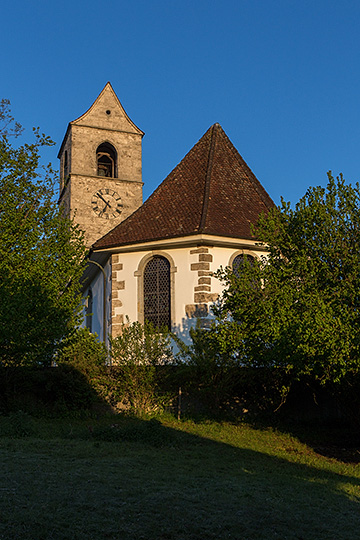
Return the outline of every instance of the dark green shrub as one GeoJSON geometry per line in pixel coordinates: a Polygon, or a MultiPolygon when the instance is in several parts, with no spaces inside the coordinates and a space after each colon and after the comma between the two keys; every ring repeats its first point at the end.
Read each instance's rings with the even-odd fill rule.
{"type": "Polygon", "coordinates": [[[2,418],[0,435],[11,438],[19,438],[28,437],[36,435],[36,426],[34,421],[32,417],[27,413],[20,410],[12,413],[6,417],[2,418]]]}
{"type": "Polygon", "coordinates": [[[186,385],[187,389],[201,401],[203,406],[208,409],[219,410],[234,394],[234,389],[236,388],[240,374],[236,360],[233,355],[222,351],[217,340],[217,335],[210,330],[201,329],[200,326],[190,330],[192,342],[190,346],[186,347],[182,347],[183,365],[180,369],[180,374],[182,378],[185,376],[187,380],[186,385]]]}
{"type": "Polygon", "coordinates": [[[157,367],[166,365],[174,360],[171,344],[171,335],[165,331],[160,331],[147,322],[143,325],[138,322],[124,324],[120,335],[111,341],[112,373],[117,382],[115,389],[119,398],[121,396],[127,403],[130,409],[136,412],[149,412],[159,409],[164,405],[166,398],[159,390],[157,367]]]}
{"type": "Polygon", "coordinates": [[[109,353],[104,343],[98,341],[97,335],[90,333],[87,328],[80,328],[72,337],[63,348],[57,359],[57,363],[62,369],[75,371],[82,375],[86,381],[93,401],[96,394],[96,401],[108,402],[111,394],[112,382],[109,372],[109,353]]]}
{"type": "Polygon", "coordinates": [[[98,341],[96,334],[91,334],[87,328],[79,328],[66,343],[57,357],[56,362],[59,365],[70,365],[86,376],[90,380],[104,373],[105,368],[108,358],[108,352],[104,344],[98,341]]]}

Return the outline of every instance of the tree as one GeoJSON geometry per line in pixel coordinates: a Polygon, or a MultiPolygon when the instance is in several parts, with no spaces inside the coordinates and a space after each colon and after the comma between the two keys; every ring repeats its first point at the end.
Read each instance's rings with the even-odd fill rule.
{"type": "Polygon", "coordinates": [[[218,321],[212,331],[216,336],[220,348],[233,354],[241,365],[274,368],[283,372],[291,382],[307,375],[322,383],[338,383],[349,373],[358,373],[360,369],[360,196],[359,185],[353,186],[346,184],[342,176],[335,180],[329,172],[327,188],[318,187],[310,188],[293,209],[284,201],[266,215],[261,216],[253,232],[259,241],[268,248],[268,258],[251,264],[245,262],[238,276],[229,269],[220,271],[217,276],[224,281],[226,287],[219,303],[214,309],[218,321]]]}
{"type": "Polygon", "coordinates": [[[22,133],[23,129],[20,123],[16,122],[11,114],[10,105],[10,101],[7,99],[0,99],[0,135],[10,137],[8,136],[13,136],[18,137],[22,133]]]}
{"type": "Polygon", "coordinates": [[[14,147],[9,140],[11,136],[21,134],[21,126],[15,123],[11,115],[8,101],[3,99],[0,105],[0,331],[0,361],[2,365],[26,365],[30,364],[49,365],[56,350],[78,323],[80,301],[78,291],[83,259],[85,252],[82,235],[75,225],[64,215],[55,201],[55,174],[50,164],[46,167],[41,166],[41,149],[54,143],[35,128],[33,142],[14,147]]]}

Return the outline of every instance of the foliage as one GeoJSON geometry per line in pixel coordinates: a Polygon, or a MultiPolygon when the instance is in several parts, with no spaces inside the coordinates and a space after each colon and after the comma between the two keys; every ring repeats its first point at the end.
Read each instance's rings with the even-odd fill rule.
{"type": "Polygon", "coordinates": [[[111,340],[112,373],[116,378],[118,385],[118,398],[123,397],[128,401],[130,408],[136,411],[148,411],[158,407],[161,400],[158,390],[158,370],[173,360],[173,354],[171,344],[171,336],[166,330],[160,331],[148,322],[143,325],[138,322],[128,323],[123,325],[120,335],[111,340]]]}
{"type": "Polygon", "coordinates": [[[10,106],[10,101],[7,99],[0,99],[0,136],[7,136],[7,137],[11,136],[18,137],[22,133],[23,129],[20,123],[16,122],[11,113],[10,106]]]}
{"type": "Polygon", "coordinates": [[[102,374],[103,374],[108,358],[108,352],[104,343],[98,341],[97,335],[90,333],[87,328],[78,328],[74,334],[72,334],[66,343],[62,348],[56,360],[58,365],[70,365],[82,373],[90,380],[102,374]]]}
{"type": "Polygon", "coordinates": [[[18,438],[36,436],[36,425],[33,418],[26,412],[19,410],[9,414],[9,416],[5,417],[2,422],[2,426],[1,432],[2,436],[5,436],[11,438],[18,438]]]}
{"type": "Polygon", "coordinates": [[[85,406],[90,405],[90,409],[95,401],[104,403],[111,402],[111,397],[113,393],[114,382],[109,369],[109,353],[104,343],[98,341],[98,336],[89,332],[88,328],[78,328],[76,332],[72,335],[60,352],[57,358],[57,364],[62,368],[68,367],[75,370],[72,376],[77,380],[76,374],[80,374],[84,376],[89,392],[86,392],[94,398],[90,401],[88,400],[85,406]]]}
{"type": "MultiPolygon", "coordinates": [[[[172,358],[172,352],[169,335],[165,333],[160,333],[149,323],[142,325],[139,322],[124,324],[121,333],[118,337],[111,340],[111,349],[110,354],[103,343],[99,342],[96,335],[92,334],[85,328],[81,328],[70,338],[57,357],[57,364],[61,367],[70,366],[85,376],[89,385],[96,393],[98,397],[115,409],[122,408],[139,412],[147,412],[160,408],[166,400],[165,392],[160,391],[161,375],[161,370],[172,358]]],[[[116,430],[109,430],[109,436],[118,434],[116,430]]]]}
{"type": "Polygon", "coordinates": [[[234,392],[239,380],[240,374],[237,368],[237,363],[231,351],[224,350],[219,341],[219,333],[203,329],[198,325],[190,330],[191,344],[188,346],[183,343],[177,342],[180,352],[184,364],[177,367],[180,372],[180,377],[184,378],[186,388],[193,396],[197,396],[207,409],[216,409],[219,413],[219,407],[223,406],[228,400],[234,397],[234,392]]]}
{"type": "Polygon", "coordinates": [[[231,351],[240,365],[274,368],[289,376],[290,381],[309,375],[322,383],[338,383],[350,372],[359,373],[360,305],[360,187],[346,184],[342,176],[335,180],[329,172],[327,186],[311,188],[293,209],[283,201],[280,207],[261,217],[254,233],[261,242],[269,248],[268,260],[257,261],[254,265],[244,264],[239,277],[228,269],[219,271],[217,275],[223,280],[226,286],[220,302],[214,309],[218,323],[212,330],[216,335],[222,350],[231,351]]]}
{"type": "Polygon", "coordinates": [[[8,102],[3,100],[0,105],[0,180],[0,272],[2,277],[0,285],[0,361],[2,365],[49,365],[56,350],[66,336],[70,334],[77,325],[80,306],[78,284],[82,270],[81,263],[85,253],[82,235],[75,225],[64,215],[55,201],[55,174],[50,164],[46,167],[41,165],[41,149],[54,143],[35,128],[33,142],[14,147],[9,141],[9,135],[19,135],[20,129],[11,116],[8,102]]]}
{"type": "Polygon", "coordinates": [[[37,417],[47,416],[54,417],[88,415],[94,410],[94,405],[99,411],[99,396],[85,375],[71,365],[63,364],[58,367],[27,367],[17,366],[12,368],[6,367],[0,367],[0,412],[6,414],[21,411],[37,417]]]}
{"type": "Polygon", "coordinates": [[[209,329],[203,329],[198,325],[190,330],[191,345],[180,344],[182,362],[176,365],[175,380],[185,391],[186,411],[203,414],[209,414],[213,417],[239,418],[243,417],[252,418],[265,414],[278,408],[282,399],[281,391],[279,401],[279,389],[287,384],[287,378],[277,370],[267,368],[263,369],[254,368],[239,361],[239,355],[236,348],[237,343],[229,325],[215,324],[209,329]]]}

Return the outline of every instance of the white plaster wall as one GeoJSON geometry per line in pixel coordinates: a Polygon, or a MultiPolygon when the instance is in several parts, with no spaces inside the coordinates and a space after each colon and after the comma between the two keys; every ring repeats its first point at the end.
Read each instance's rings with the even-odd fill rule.
{"type": "MultiPolygon", "coordinates": [[[[198,272],[190,270],[191,264],[199,261],[198,253],[189,254],[194,248],[181,248],[163,249],[159,251],[144,251],[119,254],[119,261],[123,266],[122,270],[116,273],[117,280],[125,282],[124,289],[118,293],[123,306],[116,308],[116,313],[123,313],[125,323],[127,316],[131,322],[137,321],[139,312],[138,279],[135,275],[143,258],[150,255],[160,254],[165,256],[169,255],[173,261],[176,268],[174,275],[174,293],[172,299],[174,306],[173,329],[185,342],[189,342],[189,331],[191,327],[196,325],[196,318],[189,319],[186,315],[185,306],[189,304],[194,304],[194,289],[198,284],[198,272]]],[[[249,250],[241,250],[239,245],[239,249],[215,247],[209,247],[209,254],[213,255],[213,260],[210,264],[210,271],[214,272],[222,266],[224,268],[229,265],[230,257],[240,253],[247,253],[254,256],[266,255],[267,253],[249,250]]],[[[218,279],[211,277],[211,292],[219,294],[222,292],[222,285],[218,279]]]]}
{"type": "Polygon", "coordinates": [[[124,289],[118,292],[119,298],[123,304],[122,307],[116,308],[116,311],[120,314],[124,314],[124,322],[126,322],[126,316],[130,322],[134,322],[138,320],[137,278],[133,275],[137,269],[139,262],[146,252],[139,252],[137,253],[129,253],[119,254],[119,263],[123,264],[123,269],[117,273],[119,281],[125,281],[124,289]]]}
{"type": "Polygon", "coordinates": [[[167,253],[173,260],[177,271],[174,274],[175,291],[173,299],[175,310],[175,325],[179,325],[181,319],[185,312],[185,305],[189,303],[193,303],[193,295],[194,287],[197,283],[197,274],[194,272],[190,272],[190,264],[196,260],[191,254],[188,248],[154,251],[144,251],[133,253],[125,253],[119,255],[119,262],[123,264],[123,269],[118,274],[118,280],[125,280],[125,288],[118,294],[124,306],[118,309],[133,322],[138,320],[139,303],[138,292],[138,278],[134,275],[137,270],[142,259],[150,254],[155,255],[159,253],[166,256],[167,253]]]}

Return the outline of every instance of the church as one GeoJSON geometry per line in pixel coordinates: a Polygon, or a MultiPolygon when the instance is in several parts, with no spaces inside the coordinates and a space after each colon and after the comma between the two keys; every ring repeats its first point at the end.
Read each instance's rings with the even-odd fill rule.
{"type": "Polygon", "coordinates": [[[272,200],[233,145],[219,124],[213,124],[144,203],[142,197],[142,140],[144,133],[129,119],[109,81],[91,107],[81,116],[69,124],[58,155],[60,162],[60,192],[59,203],[84,232],[89,254],[89,262],[84,273],[82,284],[84,299],[84,324],[103,341],[120,334],[123,323],[148,320],[158,327],[167,327],[187,342],[190,328],[198,321],[205,329],[211,320],[211,307],[221,293],[222,285],[212,274],[221,267],[239,268],[244,257],[255,258],[265,255],[264,248],[260,247],[251,233],[251,224],[256,222],[260,213],[268,211],[274,204],[272,200]]]}

